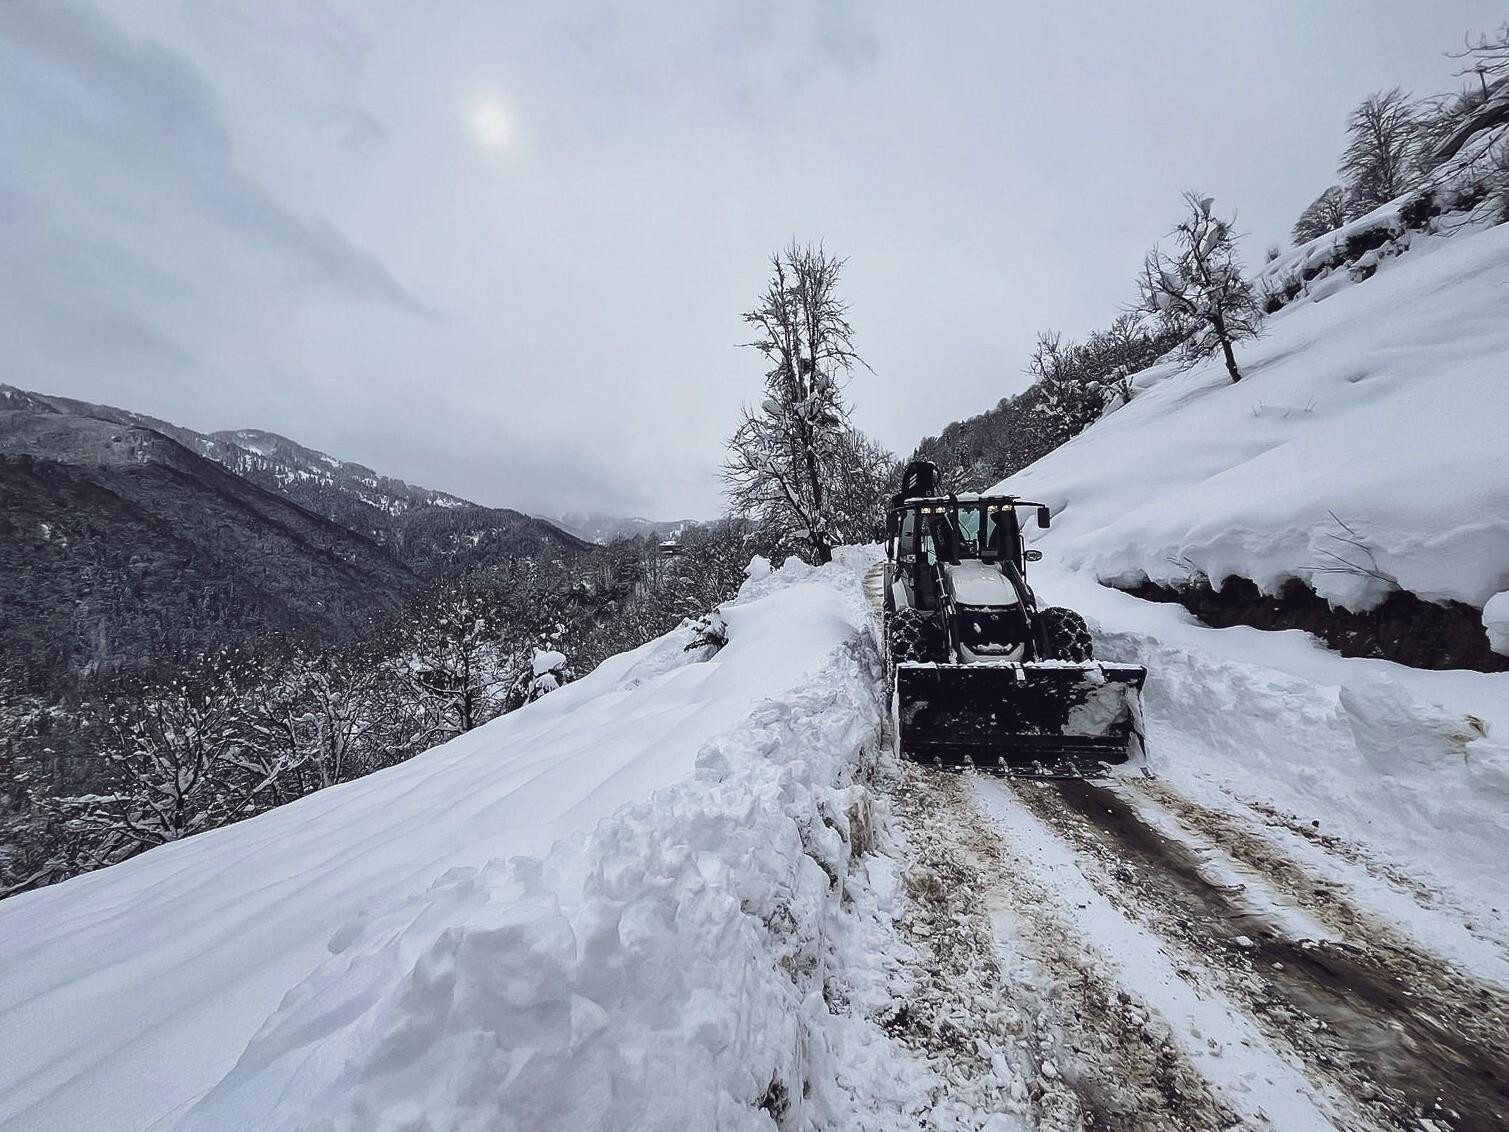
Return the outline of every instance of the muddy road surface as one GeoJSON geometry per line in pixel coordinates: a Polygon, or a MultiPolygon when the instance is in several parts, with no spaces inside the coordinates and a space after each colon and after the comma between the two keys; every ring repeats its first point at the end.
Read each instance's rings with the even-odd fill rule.
{"type": "MultiPolygon", "coordinates": [[[[1405,1129],[1416,1132],[1509,1130],[1509,991],[1421,944],[1406,917],[1390,919],[1353,897],[1348,885],[1272,833],[1277,823],[1257,810],[1198,805],[1156,779],[1120,778],[1103,782],[1007,780],[905,764],[893,803],[908,843],[908,936],[935,973],[895,1025],[902,1040],[946,1065],[959,1111],[1008,1113],[1016,1126],[1059,1129],[1405,1129]]],[[[1429,896],[1394,877],[1399,901],[1429,896]]]]}

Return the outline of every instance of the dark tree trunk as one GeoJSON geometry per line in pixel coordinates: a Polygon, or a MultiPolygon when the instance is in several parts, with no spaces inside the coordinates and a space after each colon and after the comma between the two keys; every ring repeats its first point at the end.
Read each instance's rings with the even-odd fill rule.
{"type": "Polygon", "coordinates": [[[1231,341],[1226,329],[1225,320],[1217,310],[1212,317],[1212,324],[1221,346],[1226,367],[1233,383],[1238,382],[1242,379],[1235,360],[1231,341]]]}

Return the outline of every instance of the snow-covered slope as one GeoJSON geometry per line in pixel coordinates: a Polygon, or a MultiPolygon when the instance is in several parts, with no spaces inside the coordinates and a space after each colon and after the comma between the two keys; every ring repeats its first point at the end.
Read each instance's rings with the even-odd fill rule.
{"type": "Polygon", "coordinates": [[[1362,610],[1385,595],[1385,577],[1426,600],[1455,599],[1480,608],[1509,582],[1509,225],[1470,234],[1419,237],[1405,256],[1378,261],[1376,274],[1361,283],[1342,270],[1268,320],[1264,336],[1238,350],[1244,380],[1233,387],[1218,361],[1182,371],[1165,365],[1143,371],[1135,400],[1005,483],[1008,489],[1049,501],[1056,509],[1052,548],[1062,564],[1114,582],[1154,581],[1176,584],[1200,572],[1218,586],[1229,575],[1245,576],[1274,593],[1288,577],[1302,579],[1335,604],[1362,610]],[[1361,568],[1338,569],[1337,554],[1361,568]]]}
{"type": "Polygon", "coordinates": [[[808,1034],[832,970],[829,936],[868,914],[842,879],[867,824],[859,796],[846,787],[874,744],[881,712],[864,600],[856,582],[863,557],[816,571],[794,564],[751,582],[725,612],[731,642],[709,660],[686,650],[688,630],[675,631],[514,713],[391,770],[327,790],[265,815],[0,904],[0,1128],[21,1130],[290,1128],[443,1128],[730,1127],[767,1121],[758,1107],[838,1104],[802,1094],[823,1052],[808,1034]]]}
{"type": "MultiPolygon", "coordinates": [[[[1219,361],[1184,370],[1162,365],[1140,374],[1134,400],[996,488],[1051,503],[1055,522],[1038,540],[1046,558],[1034,581],[1040,596],[1081,609],[1096,627],[1101,655],[1147,663],[1148,746],[1156,774],[1188,795],[1220,808],[1237,796],[1291,813],[1367,848],[1463,903],[1507,906],[1502,851],[1509,838],[1509,673],[1414,670],[1382,660],[1344,659],[1301,632],[1206,628],[1178,606],[1145,602],[1102,584],[1247,577],[1271,593],[1298,577],[1337,605],[1363,609],[1383,595],[1387,579],[1427,600],[1452,598],[1487,610],[1492,625],[1509,581],[1509,225],[1447,237],[1417,233],[1406,254],[1379,259],[1364,281],[1346,270],[1315,278],[1266,324],[1265,336],[1238,348],[1243,380],[1233,386],[1219,361]],[[1340,569],[1336,555],[1366,569],[1340,569]]],[[[1302,248],[1282,270],[1316,251],[1302,248]]]]}

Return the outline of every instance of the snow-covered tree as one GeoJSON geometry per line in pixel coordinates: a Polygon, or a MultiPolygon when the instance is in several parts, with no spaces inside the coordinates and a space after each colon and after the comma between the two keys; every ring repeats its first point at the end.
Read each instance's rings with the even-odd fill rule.
{"type": "Polygon", "coordinates": [[[514,675],[514,659],[488,604],[473,586],[463,583],[438,596],[429,607],[428,614],[412,631],[399,669],[411,694],[409,704],[413,717],[410,744],[421,750],[479,726],[503,711],[503,695],[514,675]]]}
{"type": "Polygon", "coordinates": [[[268,673],[253,694],[251,727],[258,746],[265,752],[276,753],[283,765],[283,776],[299,794],[353,779],[387,764],[404,746],[396,715],[397,700],[388,669],[372,656],[315,655],[298,654],[268,673]]]}
{"type": "Polygon", "coordinates": [[[1340,163],[1339,172],[1345,186],[1349,217],[1359,216],[1397,197],[1410,188],[1417,177],[1420,125],[1409,94],[1396,87],[1369,96],[1351,112],[1347,122],[1348,143],[1340,163]]]}
{"type": "Polygon", "coordinates": [[[833,547],[844,538],[832,506],[829,480],[848,425],[840,388],[843,377],[863,362],[854,346],[847,304],[839,297],[838,284],[844,261],[828,255],[823,248],[793,245],[772,258],[772,275],[758,305],[743,317],[758,333],[750,344],[767,359],[766,394],[758,410],[745,409],[741,423],[731,439],[724,473],[732,512],[752,517],[801,547],[815,564],[830,561],[833,547]]]}
{"type": "Polygon", "coordinates": [[[665,565],[661,592],[657,595],[669,616],[669,628],[685,618],[698,617],[734,596],[745,579],[747,565],[753,555],[773,550],[750,519],[730,518],[688,530],[682,535],[680,552],[665,565]]]}
{"type": "Polygon", "coordinates": [[[893,453],[858,429],[847,428],[838,435],[828,467],[829,505],[835,531],[846,544],[877,541],[883,538],[885,509],[899,482],[902,466],[893,453]]]}
{"type": "Polygon", "coordinates": [[[1233,383],[1241,379],[1233,348],[1236,342],[1257,336],[1263,315],[1250,284],[1242,274],[1230,223],[1214,214],[1212,198],[1186,192],[1187,216],[1172,230],[1173,250],[1168,253],[1156,247],[1147,256],[1139,282],[1140,310],[1157,318],[1164,329],[1182,339],[1182,350],[1187,360],[1204,359],[1220,351],[1233,383]]]}
{"type": "Polygon", "coordinates": [[[1339,185],[1331,185],[1303,210],[1293,227],[1291,234],[1293,245],[1298,246],[1341,227],[1346,218],[1346,191],[1339,185]]]}
{"type": "Polygon", "coordinates": [[[279,777],[286,765],[276,752],[260,750],[251,727],[245,689],[247,669],[220,657],[189,676],[112,697],[104,756],[108,764],[107,785],[97,792],[68,799],[70,829],[88,839],[87,855],[97,864],[107,864],[143,850],[245,817],[285,799],[278,796],[279,777]]]}

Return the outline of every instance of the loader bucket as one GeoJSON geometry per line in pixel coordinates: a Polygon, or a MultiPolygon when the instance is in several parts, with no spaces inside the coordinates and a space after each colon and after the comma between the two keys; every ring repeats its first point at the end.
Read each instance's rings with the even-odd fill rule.
{"type": "Polygon", "coordinates": [[[1140,738],[1140,692],[1147,674],[1143,666],[1094,662],[1078,663],[1048,661],[1013,664],[935,664],[903,663],[897,666],[897,719],[900,754],[916,761],[1039,777],[1082,777],[1127,762],[1140,738]]]}

